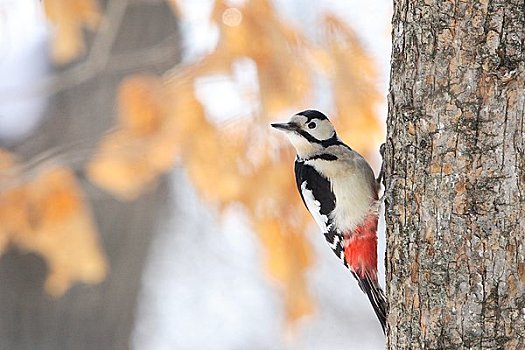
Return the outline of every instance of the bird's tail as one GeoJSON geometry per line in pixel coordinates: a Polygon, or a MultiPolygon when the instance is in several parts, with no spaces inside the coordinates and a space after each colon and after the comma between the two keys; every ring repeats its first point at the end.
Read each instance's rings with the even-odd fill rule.
{"type": "Polygon", "coordinates": [[[367,273],[362,279],[357,273],[353,273],[358,282],[360,288],[367,296],[370,302],[381,325],[384,333],[386,332],[386,320],[387,314],[386,299],[383,291],[378,283],[376,278],[372,278],[367,273]]]}

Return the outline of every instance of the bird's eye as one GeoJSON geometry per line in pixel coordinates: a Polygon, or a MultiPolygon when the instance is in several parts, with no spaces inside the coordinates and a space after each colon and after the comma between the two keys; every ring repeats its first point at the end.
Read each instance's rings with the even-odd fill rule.
{"type": "Polygon", "coordinates": [[[307,125],[309,129],[314,129],[316,127],[316,123],[315,122],[311,122],[307,125]]]}

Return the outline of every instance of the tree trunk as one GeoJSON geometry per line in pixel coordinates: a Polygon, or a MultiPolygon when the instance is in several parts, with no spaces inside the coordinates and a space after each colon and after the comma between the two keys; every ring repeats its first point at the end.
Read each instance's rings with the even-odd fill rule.
{"type": "Polygon", "coordinates": [[[386,172],[387,186],[391,191],[387,208],[387,277],[389,308],[388,349],[525,349],[525,230],[524,203],[525,176],[524,133],[525,77],[524,47],[525,31],[525,8],[522,0],[478,0],[464,1],[442,0],[395,0],[394,4],[393,27],[393,46],[386,156],[386,172]]]}
{"type": "MultiPolygon", "coordinates": [[[[98,285],[75,285],[60,298],[54,299],[43,292],[43,284],[47,274],[45,262],[38,256],[12,250],[1,257],[0,264],[0,349],[20,350],[95,349],[128,349],[130,335],[133,329],[135,309],[144,264],[148,249],[162,218],[166,216],[166,183],[132,203],[122,203],[85,182],[85,188],[101,237],[102,246],[109,261],[109,274],[104,282],[98,285]]],[[[127,5],[122,5],[122,21],[117,28],[117,35],[108,62],[90,77],[51,96],[45,120],[31,138],[15,148],[17,155],[28,158],[56,146],[75,150],[75,141],[87,141],[90,146],[94,146],[104,132],[116,123],[115,108],[116,90],[121,80],[128,75],[145,71],[160,73],[173,66],[179,59],[177,23],[166,2],[152,1],[126,1],[127,5]],[[167,38],[172,46],[152,62],[144,53],[159,49],[159,45],[166,44],[167,38]]],[[[80,179],[84,176],[81,166],[76,173],[80,179]]],[[[85,161],[88,156],[81,152],[85,161]]]]}

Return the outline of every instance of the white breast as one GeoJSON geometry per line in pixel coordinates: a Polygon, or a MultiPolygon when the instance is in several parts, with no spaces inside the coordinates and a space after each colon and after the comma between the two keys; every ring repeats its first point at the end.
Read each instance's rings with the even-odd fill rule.
{"type": "Polygon", "coordinates": [[[336,204],[335,208],[330,215],[331,219],[340,232],[345,232],[352,231],[364,221],[365,217],[373,211],[377,210],[377,203],[374,191],[375,181],[373,173],[370,168],[360,156],[357,156],[360,158],[329,161],[318,159],[305,162],[313,166],[316,170],[328,177],[334,194],[336,198],[336,204]]]}

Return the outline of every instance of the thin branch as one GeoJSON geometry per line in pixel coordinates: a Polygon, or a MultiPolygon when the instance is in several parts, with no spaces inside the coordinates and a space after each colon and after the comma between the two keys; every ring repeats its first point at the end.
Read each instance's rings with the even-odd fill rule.
{"type": "Polygon", "coordinates": [[[179,38],[178,33],[168,36],[159,43],[151,47],[146,48],[128,53],[115,54],[111,56],[105,68],[110,71],[125,70],[131,70],[142,66],[146,66],[170,62],[179,51],[176,44],[173,43],[179,38]]]}

